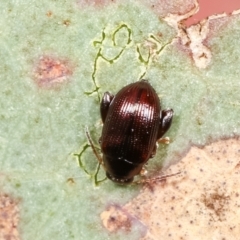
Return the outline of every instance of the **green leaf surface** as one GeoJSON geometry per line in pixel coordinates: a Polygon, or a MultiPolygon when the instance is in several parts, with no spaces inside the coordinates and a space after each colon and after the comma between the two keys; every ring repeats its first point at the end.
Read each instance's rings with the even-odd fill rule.
{"type": "MultiPolygon", "coordinates": [[[[101,122],[99,112],[99,100],[105,91],[115,93],[125,85],[143,78],[148,79],[161,98],[163,108],[174,108],[174,120],[168,135],[172,141],[169,146],[160,146],[156,157],[148,163],[150,175],[173,162],[179,161],[181,156],[189,147],[189,143],[203,145],[214,139],[238,135],[240,131],[240,110],[239,77],[240,50],[238,46],[240,29],[240,21],[238,17],[232,18],[230,22],[206,43],[213,53],[210,65],[205,69],[197,68],[189,55],[183,52],[175,42],[177,32],[148,8],[135,1],[124,1],[100,8],[87,7],[82,9],[75,1],[27,1],[2,1],[0,20],[0,53],[1,57],[0,72],[1,109],[0,118],[0,188],[1,194],[7,194],[19,200],[20,215],[19,230],[22,239],[115,239],[123,239],[121,231],[110,235],[101,225],[100,214],[108,206],[112,204],[121,206],[138,193],[141,186],[120,187],[107,180],[96,186],[94,180],[98,166],[97,161],[87,142],[85,131],[87,125],[96,145],[101,132],[101,122]]],[[[128,234],[128,239],[138,239],[142,233],[142,225],[135,225],[128,234]]],[[[102,168],[98,174],[99,180],[105,177],[102,168]]]]}

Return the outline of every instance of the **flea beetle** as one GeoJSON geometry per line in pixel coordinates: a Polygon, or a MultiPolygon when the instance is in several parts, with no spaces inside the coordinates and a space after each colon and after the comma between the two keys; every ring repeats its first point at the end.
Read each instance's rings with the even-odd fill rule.
{"type": "Polygon", "coordinates": [[[140,173],[147,161],[155,155],[157,147],[157,143],[167,131],[170,128],[173,116],[173,110],[171,109],[161,110],[160,100],[156,92],[147,80],[141,80],[123,87],[115,96],[106,91],[104,94],[100,106],[100,112],[103,125],[102,133],[99,142],[103,156],[102,159],[97,153],[91,141],[89,134],[87,133],[88,138],[95,154],[98,158],[99,162],[103,165],[106,172],[107,177],[114,182],[121,184],[127,184],[133,182],[134,177],[140,173]]]}

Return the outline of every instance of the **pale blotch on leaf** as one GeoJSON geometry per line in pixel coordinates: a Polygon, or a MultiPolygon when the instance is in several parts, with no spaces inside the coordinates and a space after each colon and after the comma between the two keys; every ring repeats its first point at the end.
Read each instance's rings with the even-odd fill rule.
{"type": "Polygon", "coordinates": [[[17,227],[18,227],[19,219],[19,209],[17,203],[7,195],[0,195],[0,239],[4,240],[7,239],[16,240],[20,239],[19,233],[17,227]]]}
{"type": "MultiPolygon", "coordinates": [[[[186,156],[178,163],[172,166],[167,170],[166,174],[181,171],[181,174],[169,178],[164,182],[154,182],[144,188],[138,196],[121,208],[122,210],[122,215],[137,219],[147,228],[146,235],[140,240],[153,239],[194,239],[198,240],[203,239],[231,239],[239,239],[239,230],[240,218],[236,217],[240,215],[240,184],[239,180],[240,172],[240,163],[239,159],[240,147],[240,139],[229,139],[216,142],[202,148],[194,146],[190,149],[186,156]]],[[[116,210],[107,215],[109,220],[104,219],[103,224],[111,232],[113,227],[109,224],[111,217],[116,215],[116,210]]],[[[127,219],[122,218],[125,223],[127,219]]],[[[117,216],[121,215],[117,212],[117,216]]],[[[103,212],[101,216],[105,216],[103,212]]]]}
{"type": "Polygon", "coordinates": [[[48,88],[57,87],[68,81],[70,75],[72,75],[72,70],[70,64],[65,59],[61,59],[51,56],[43,56],[41,57],[40,57],[36,65],[36,67],[34,72],[34,76],[36,80],[37,85],[41,87],[48,88]]]}
{"type": "Polygon", "coordinates": [[[122,229],[120,230],[130,231],[132,225],[132,221],[131,220],[122,210],[122,209],[116,206],[110,206],[106,211],[101,214],[101,218],[103,222],[103,225],[111,232],[117,232],[115,231],[122,229]]]}

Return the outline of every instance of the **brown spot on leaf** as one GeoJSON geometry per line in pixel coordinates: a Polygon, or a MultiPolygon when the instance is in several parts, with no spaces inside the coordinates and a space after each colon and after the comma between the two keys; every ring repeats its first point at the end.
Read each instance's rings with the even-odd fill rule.
{"type": "Polygon", "coordinates": [[[75,182],[73,178],[68,178],[67,181],[68,184],[71,185],[75,184],[75,182]]]}
{"type": "Polygon", "coordinates": [[[69,26],[71,23],[72,22],[68,19],[67,19],[63,21],[63,23],[65,26],[69,26]]]}
{"type": "Polygon", "coordinates": [[[47,55],[39,58],[37,62],[36,67],[34,72],[34,76],[37,84],[41,87],[50,88],[58,87],[64,83],[68,82],[69,77],[72,75],[72,68],[70,64],[66,59],[62,59],[52,56],[47,55]]]}
{"type": "Polygon", "coordinates": [[[235,167],[236,169],[240,168],[240,162],[238,162],[235,167]]]}
{"type": "Polygon", "coordinates": [[[18,229],[17,229],[19,222],[19,213],[18,202],[14,200],[7,195],[0,195],[0,239],[3,240],[16,240],[20,239],[18,229]]]}
{"type": "Polygon", "coordinates": [[[49,11],[46,13],[47,17],[51,17],[53,15],[52,11],[49,11]]]}
{"type": "Polygon", "coordinates": [[[230,197],[223,194],[225,193],[220,193],[218,189],[215,190],[215,191],[211,193],[207,193],[202,195],[202,200],[206,207],[210,209],[212,211],[212,215],[210,212],[210,214],[215,221],[216,218],[216,221],[222,221],[226,220],[225,217],[225,212],[228,208],[228,204],[230,197]]]}

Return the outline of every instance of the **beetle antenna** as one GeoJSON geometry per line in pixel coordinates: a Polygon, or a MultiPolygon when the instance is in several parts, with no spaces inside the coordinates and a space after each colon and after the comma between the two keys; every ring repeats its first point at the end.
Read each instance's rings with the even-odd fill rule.
{"type": "Polygon", "coordinates": [[[158,181],[164,181],[166,179],[170,177],[175,176],[181,173],[180,170],[179,172],[171,174],[163,175],[164,176],[159,176],[151,178],[144,179],[134,182],[131,183],[133,184],[139,184],[150,183],[158,181]]]}
{"type": "Polygon", "coordinates": [[[87,126],[85,132],[89,143],[92,149],[94,154],[101,165],[103,164],[102,158],[101,157],[98,153],[93,143],[92,139],[88,130],[88,128],[87,126]]]}

